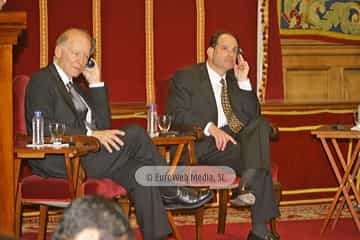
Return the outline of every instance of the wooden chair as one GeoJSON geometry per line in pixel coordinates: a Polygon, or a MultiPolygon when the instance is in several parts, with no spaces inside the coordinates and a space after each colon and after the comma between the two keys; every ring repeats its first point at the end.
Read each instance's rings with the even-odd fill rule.
{"type": "MultiPolygon", "coordinates": [[[[95,194],[99,194],[109,198],[116,198],[126,195],[126,190],[120,185],[109,179],[98,179],[86,178],[84,171],[79,168],[78,174],[74,174],[72,179],[68,174],[67,179],[51,178],[45,178],[31,174],[29,169],[24,175],[20,174],[21,165],[25,165],[22,160],[18,165],[18,175],[15,179],[15,185],[17,189],[15,198],[16,202],[15,227],[17,238],[20,239],[21,232],[22,214],[23,206],[30,204],[40,205],[40,224],[38,238],[40,240],[45,239],[46,235],[48,208],[50,206],[55,206],[64,207],[69,204],[71,200],[80,195],[95,194]]],[[[30,78],[25,75],[19,75],[14,78],[14,117],[16,134],[26,134],[24,103],[25,89],[30,78]]],[[[120,198],[123,209],[128,210],[128,202],[124,201],[120,198]]],[[[99,144],[93,137],[82,136],[94,143],[99,144]]]]}

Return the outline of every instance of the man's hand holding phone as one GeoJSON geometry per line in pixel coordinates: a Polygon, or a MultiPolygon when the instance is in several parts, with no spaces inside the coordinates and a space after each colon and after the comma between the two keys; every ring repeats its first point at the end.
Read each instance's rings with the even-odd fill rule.
{"type": "Polygon", "coordinates": [[[85,64],[84,71],[82,72],[85,78],[89,84],[96,83],[97,83],[101,82],[100,77],[100,71],[98,66],[93,58],[90,58],[88,62],[85,64]]]}
{"type": "Polygon", "coordinates": [[[239,48],[238,51],[236,59],[236,62],[234,66],[234,72],[236,77],[238,81],[246,80],[248,79],[249,67],[249,66],[247,62],[243,57],[243,52],[241,48],[239,48]]]}

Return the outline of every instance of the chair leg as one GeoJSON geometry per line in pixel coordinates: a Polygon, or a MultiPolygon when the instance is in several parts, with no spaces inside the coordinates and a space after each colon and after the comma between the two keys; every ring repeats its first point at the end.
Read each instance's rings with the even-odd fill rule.
{"type": "MultiPolygon", "coordinates": [[[[275,184],[274,182],[274,189],[276,198],[278,203],[280,203],[281,198],[281,194],[282,188],[280,183],[276,182],[275,184]]],[[[280,238],[280,236],[277,231],[276,226],[276,218],[272,218],[270,221],[270,229],[274,236],[280,238]]]]}
{"type": "Polygon", "coordinates": [[[40,227],[38,235],[38,240],[45,240],[46,238],[46,234],[48,218],[48,206],[44,205],[40,205],[40,227]]]}
{"type": "Polygon", "coordinates": [[[196,210],[195,215],[196,232],[196,240],[202,240],[202,230],[204,214],[204,208],[203,206],[196,210]]]}
{"type": "Polygon", "coordinates": [[[22,205],[21,200],[18,194],[17,196],[15,210],[15,229],[16,239],[20,239],[21,235],[22,221],[22,205]]]}
{"type": "Polygon", "coordinates": [[[117,201],[124,212],[125,215],[129,217],[128,218],[130,217],[130,212],[131,204],[130,200],[127,195],[123,195],[125,196],[120,196],[117,200],[117,201]]]}
{"type": "Polygon", "coordinates": [[[217,230],[218,234],[224,234],[225,230],[226,221],[227,209],[227,205],[229,197],[229,190],[227,189],[220,189],[219,191],[218,189],[219,199],[218,218],[218,226],[217,230]]]}
{"type": "Polygon", "coordinates": [[[276,224],[276,218],[272,218],[271,220],[270,218],[270,225],[269,223],[270,227],[270,230],[272,234],[276,237],[280,239],[280,236],[278,232],[277,233],[276,224]]]}
{"type": "Polygon", "coordinates": [[[172,229],[173,235],[176,240],[180,240],[182,239],[180,234],[177,228],[176,229],[176,225],[172,214],[171,211],[167,211],[167,216],[172,229]]]}

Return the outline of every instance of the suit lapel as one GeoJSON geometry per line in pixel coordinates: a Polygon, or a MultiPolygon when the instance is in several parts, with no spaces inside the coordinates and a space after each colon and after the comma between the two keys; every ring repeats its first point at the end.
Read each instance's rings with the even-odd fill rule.
{"type": "Polygon", "coordinates": [[[53,77],[55,89],[56,87],[61,96],[66,103],[74,113],[77,117],[78,115],[78,114],[72,100],[70,95],[58,73],[54,65],[53,64],[49,65],[49,71],[53,77]]]}
{"type": "Polygon", "coordinates": [[[217,115],[218,115],[217,111],[217,107],[215,98],[213,90],[211,85],[210,80],[206,66],[206,64],[202,64],[200,67],[200,92],[204,95],[204,99],[206,99],[209,105],[209,109],[211,118],[217,125],[217,115]]]}

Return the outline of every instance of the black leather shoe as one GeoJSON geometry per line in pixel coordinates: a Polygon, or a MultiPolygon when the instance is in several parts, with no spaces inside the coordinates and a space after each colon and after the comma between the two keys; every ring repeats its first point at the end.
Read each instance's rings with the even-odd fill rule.
{"type": "Polygon", "coordinates": [[[213,192],[209,190],[204,190],[192,188],[184,187],[179,187],[177,190],[177,194],[174,196],[162,196],[163,201],[166,209],[168,210],[181,209],[193,209],[201,207],[203,205],[209,201],[213,198],[213,192]]]}
{"type": "Polygon", "coordinates": [[[280,240],[280,236],[277,237],[275,236],[270,232],[267,234],[266,234],[264,238],[259,237],[261,236],[256,235],[250,231],[248,235],[247,240],[280,240]]]}

